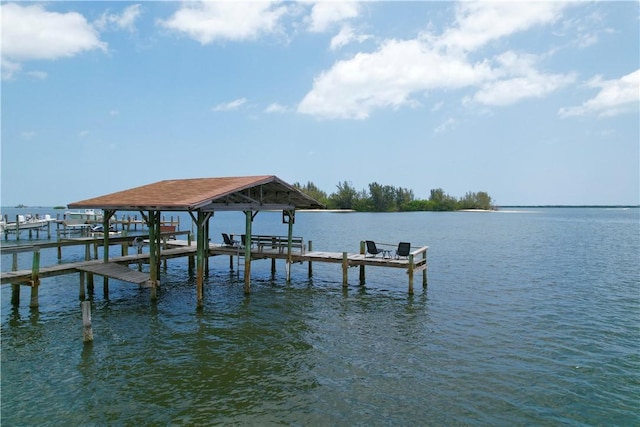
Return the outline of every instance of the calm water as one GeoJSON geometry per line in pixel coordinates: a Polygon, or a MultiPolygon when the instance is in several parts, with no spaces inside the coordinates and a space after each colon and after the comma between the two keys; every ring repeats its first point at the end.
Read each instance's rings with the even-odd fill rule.
{"type": "MultiPolygon", "coordinates": [[[[252,267],[252,294],[245,297],[241,278],[230,272],[228,258],[212,259],[202,312],[195,311],[194,279],[188,275],[186,260],[170,260],[157,303],[150,302],[148,289],[112,280],[107,300],[97,279],[93,303],[94,344],[83,346],[77,275],[43,280],[38,311],[28,309],[29,289],[23,288],[20,309],[11,308],[9,286],[2,286],[1,425],[341,425],[640,425],[640,211],[636,209],[521,209],[494,213],[297,214],[294,234],[313,240],[314,250],[357,251],[360,239],[394,243],[402,240],[429,247],[429,286],[424,291],[417,276],[415,295],[407,295],[407,276],[401,269],[367,268],[367,284],[358,284],[358,269],[349,270],[350,287],[343,291],[341,266],[314,264],[314,277],[307,278],[307,265],[294,265],[292,284],[286,285],[283,264],[272,278],[269,261],[256,261],[252,267]]],[[[212,241],[220,242],[220,232],[241,232],[245,221],[242,213],[217,214],[212,223],[212,241]]],[[[287,234],[279,213],[259,213],[253,225],[255,234],[287,234]]],[[[83,254],[67,249],[64,259],[81,259],[83,254]]],[[[11,257],[2,256],[2,269],[11,268],[11,257]]],[[[54,251],[41,264],[56,263],[54,251]]],[[[30,255],[19,261],[28,268],[30,255]]],[[[185,216],[181,228],[191,228],[185,216]]]]}

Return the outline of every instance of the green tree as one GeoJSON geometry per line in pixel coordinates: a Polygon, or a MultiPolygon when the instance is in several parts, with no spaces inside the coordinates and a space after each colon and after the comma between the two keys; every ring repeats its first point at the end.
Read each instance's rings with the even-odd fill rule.
{"type": "Polygon", "coordinates": [[[386,212],[395,210],[395,189],[391,186],[384,186],[376,182],[369,184],[369,190],[372,208],[377,212],[386,212]]]}
{"type": "Polygon", "coordinates": [[[430,190],[430,196],[429,200],[432,210],[439,211],[452,211],[456,209],[457,205],[457,200],[451,196],[445,193],[442,188],[439,188],[430,190]]]}
{"type": "Polygon", "coordinates": [[[297,182],[293,184],[293,186],[322,204],[327,205],[328,200],[327,195],[324,191],[320,190],[316,185],[309,181],[305,186],[303,186],[297,182]]]}
{"type": "Polygon", "coordinates": [[[414,199],[413,191],[403,188],[397,187],[395,197],[396,211],[403,211],[407,210],[407,207],[414,199]]]}
{"type": "Polygon", "coordinates": [[[481,209],[488,210],[493,209],[492,201],[490,196],[485,192],[467,192],[463,198],[458,202],[458,209],[481,209]]]}
{"type": "Polygon", "coordinates": [[[358,197],[358,193],[354,187],[349,182],[345,181],[341,183],[338,183],[336,192],[331,194],[329,198],[330,202],[329,205],[337,209],[353,209],[358,197]]]}

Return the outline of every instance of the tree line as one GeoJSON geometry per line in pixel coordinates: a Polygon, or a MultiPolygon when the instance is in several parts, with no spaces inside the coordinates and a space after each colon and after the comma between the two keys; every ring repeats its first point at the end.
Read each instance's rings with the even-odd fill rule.
{"type": "Polygon", "coordinates": [[[450,211],[466,209],[495,209],[491,198],[486,191],[468,192],[461,198],[456,198],[446,193],[441,188],[431,189],[429,200],[416,199],[412,190],[388,185],[382,185],[376,182],[370,183],[368,189],[356,190],[350,182],[344,181],[337,184],[336,191],[328,195],[311,182],[303,185],[297,182],[292,185],[324,205],[329,209],[350,209],[362,212],[391,212],[414,211],[450,211]]]}

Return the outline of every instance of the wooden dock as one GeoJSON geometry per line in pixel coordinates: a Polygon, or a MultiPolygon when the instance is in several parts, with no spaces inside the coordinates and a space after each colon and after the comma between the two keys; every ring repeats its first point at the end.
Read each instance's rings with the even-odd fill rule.
{"type": "MultiPolygon", "coordinates": [[[[123,255],[109,257],[108,261],[89,258],[89,245],[97,245],[102,241],[89,238],[68,240],[42,245],[51,248],[56,247],[59,251],[62,247],[72,245],[87,245],[85,261],[65,263],[50,266],[40,267],[39,262],[41,246],[19,246],[8,248],[0,248],[1,254],[14,253],[14,271],[0,272],[0,284],[12,284],[14,292],[11,300],[15,303],[19,302],[19,286],[24,285],[32,288],[31,307],[37,307],[37,289],[40,284],[40,279],[68,274],[80,273],[80,296],[84,299],[84,287],[85,275],[89,276],[89,285],[93,286],[93,275],[101,275],[105,280],[105,293],[108,292],[107,283],[110,278],[141,285],[149,282],[149,274],[130,268],[129,265],[139,265],[151,262],[149,253],[127,254],[128,241],[132,240],[133,236],[116,239],[112,244],[122,246],[123,255]],[[17,270],[15,258],[19,252],[33,252],[33,268],[28,270],[17,270]]],[[[312,263],[316,262],[341,264],[343,275],[342,286],[348,286],[348,269],[352,267],[360,267],[360,282],[365,283],[365,266],[385,267],[405,269],[409,277],[409,293],[413,293],[413,277],[415,273],[423,272],[423,286],[427,285],[427,247],[418,247],[405,258],[386,257],[367,255],[362,241],[360,253],[308,251],[303,247],[294,252],[285,251],[281,248],[261,246],[250,249],[251,260],[268,259],[272,260],[272,271],[275,272],[275,259],[287,260],[287,276],[289,281],[290,263],[308,263],[310,277],[312,273],[312,263]]],[[[189,257],[189,268],[193,268],[194,263],[193,259],[197,254],[197,244],[188,240],[165,240],[159,255],[162,262],[172,258],[189,257]]],[[[238,263],[245,255],[245,248],[209,243],[206,257],[229,256],[230,268],[234,268],[234,256],[238,263]]],[[[151,285],[153,294],[156,286],[151,285]]],[[[310,250],[313,242],[308,242],[310,250]]]]}

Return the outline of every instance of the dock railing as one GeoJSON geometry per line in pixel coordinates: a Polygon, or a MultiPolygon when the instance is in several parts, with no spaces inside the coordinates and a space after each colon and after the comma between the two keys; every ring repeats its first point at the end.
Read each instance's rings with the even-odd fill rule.
{"type": "MultiPolygon", "coordinates": [[[[383,258],[368,257],[369,263],[384,263],[385,266],[394,267],[407,268],[407,272],[409,281],[409,293],[413,294],[414,273],[423,272],[423,287],[427,287],[427,256],[428,246],[424,246],[418,247],[414,246],[410,246],[410,252],[406,258],[397,256],[397,250],[400,244],[394,244],[379,242],[375,242],[377,246],[394,248],[396,249],[384,249],[383,258]],[[403,260],[400,264],[399,260],[403,260]]],[[[366,258],[366,241],[360,241],[360,255],[366,258]]],[[[361,264],[360,278],[364,282],[364,266],[361,264]]],[[[345,272],[342,277],[347,277],[345,272]]]]}

